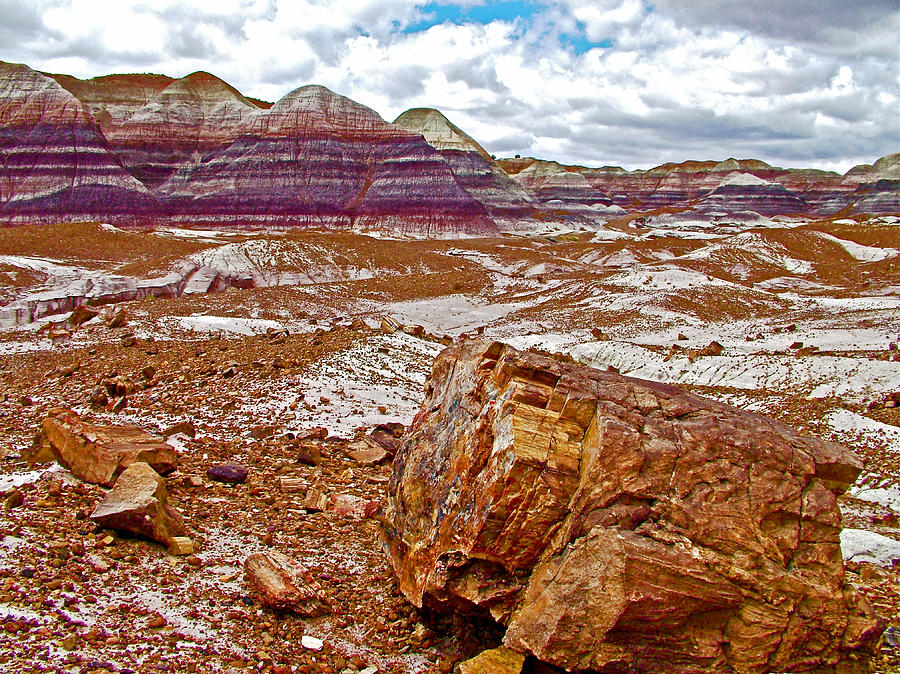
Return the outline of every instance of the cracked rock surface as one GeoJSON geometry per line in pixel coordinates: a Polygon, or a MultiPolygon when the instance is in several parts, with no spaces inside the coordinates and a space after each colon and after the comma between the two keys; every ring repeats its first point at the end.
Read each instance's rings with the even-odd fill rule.
{"type": "Polygon", "coordinates": [[[863,671],[885,626],[865,601],[846,585],[839,541],[840,515],[836,500],[863,470],[860,460],[842,446],[800,434],[784,424],[667,386],[560,361],[487,340],[461,342],[445,350],[435,362],[423,405],[399,449],[389,490],[386,539],[402,591],[415,604],[477,605],[506,625],[505,646],[569,670],[632,671],[778,671],[810,669],[863,671]]]}

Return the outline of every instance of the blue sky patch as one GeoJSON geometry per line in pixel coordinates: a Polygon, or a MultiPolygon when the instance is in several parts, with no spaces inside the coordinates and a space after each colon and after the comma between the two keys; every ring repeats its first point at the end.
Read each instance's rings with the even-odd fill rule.
{"type": "Polygon", "coordinates": [[[489,0],[485,4],[469,7],[462,7],[458,5],[429,2],[421,7],[425,18],[417,23],[407,26],[404,32],[409,33],[425,30],[435,25],[439,25],[448,21],[455,24],[476,23],[486,24],[496,20],[507,21],[512,21],[518,18],[529,18],[541,9],[540,4],[529,0],[489,0]]]}
{"type": "Polygon", "coordinates": [[[614,42],[611,38],[607,38],[599,42],[594,42],[590,40],[583,34],[561,34],[560,39],[563,45],[567,45],[573,48],[576,54],[581,55],[595,48],[599,48],[608,49],[614,47],[614,42]]]}

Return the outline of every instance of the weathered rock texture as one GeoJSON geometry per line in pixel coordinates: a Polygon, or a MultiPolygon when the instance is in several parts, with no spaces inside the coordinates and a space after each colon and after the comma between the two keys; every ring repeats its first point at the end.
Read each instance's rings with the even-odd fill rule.
{"type": "Polygon", "coordinates": [[[137,462],[131,464],[118,478],[113,488],[97,506],[89,517],[100,526],[139,535],[159,542],[168,546],[175,538],[183,539],[187,533],[182,516],[167,503],[168,495],[163,478],[149,465],[143,462],[137,462]]]}
{"type": "Polygon", "coordinates": [[[306,617],[317,617],[330,612],[327,602],[323,597],[322,589],[305,567],[284,554],[270,551],[251,555],[244,562],[245,574],[264,604],[273,608],[290,610],[306,617]]]}
{"type": "Polygon", "coordinates": [[[65,409],[54,410],[43,420],[35,448],[40,452],[48,452],[47,456],[38,458],[54,459],[69,469],[75,477],[88,482],[112,486],[122,471],[135,462],[145,462],[159,473],[165,474],[177,469],[177,456],[173,447],[160,438],[150,434],[135,426],[95,426],[82,421],[75,412],[65,409]]]}
{"type": "Polygon", "coordinates": [[[436,360],[424,402],[395,459],[386,516],[385,538],[402,591],[414,603],[474,603],[508,626],[504,645],[570,670],[631,671],[794,671],[862,668],[884,625],[845,582],[838,535],[840,522],[836,499],[860,473],[861,463],[841,446],[802,436],[780,423],[666,386],[520,352],[496,342],[474,341],[448,347],[436,360]]]}

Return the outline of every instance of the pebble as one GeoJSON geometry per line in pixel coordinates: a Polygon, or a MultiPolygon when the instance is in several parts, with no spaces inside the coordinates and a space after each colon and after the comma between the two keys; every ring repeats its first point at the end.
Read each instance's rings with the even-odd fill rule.
{"type": "Polygon", "coordinates": [[[309,635],[303,635],[301,639],[301,643],[302,647],[309,650],[318,651],[322,650],[324,646],[324,642],[320,639],[309,635]]]}

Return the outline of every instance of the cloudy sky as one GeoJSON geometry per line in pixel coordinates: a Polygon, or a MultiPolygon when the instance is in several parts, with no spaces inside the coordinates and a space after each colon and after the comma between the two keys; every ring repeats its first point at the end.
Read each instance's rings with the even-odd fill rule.
{"type": "Polygon", "coordinates": [[[411,0],[0,0],[0,59],[25,63],[37,69],[86,77],[119,72],[157,72],[179,77],[197,70],[209,70],[249,95],[273,101],[298,86],[317,82],[375,109],[389,121],[409,107],[436,107],[498,156],[526,155],[594,166],[613,164],[635,169],[688,159],[760,158],[775,165],[820,167],[842,171],[900,149],[900,0],[467,0],[422,2],[411,0]]]}

